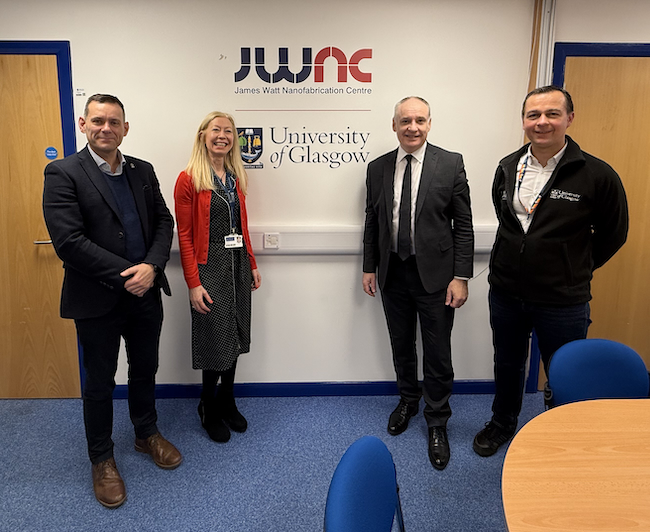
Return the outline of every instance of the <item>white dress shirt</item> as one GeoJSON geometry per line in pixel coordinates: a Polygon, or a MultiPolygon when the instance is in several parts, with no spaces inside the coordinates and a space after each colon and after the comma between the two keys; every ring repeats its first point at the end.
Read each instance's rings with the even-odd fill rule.
{"type": "Polygon", "coordinates": [[[117,167],[115,172],[113,172],[109,163],[96,153],[93,150],[89,145],[88,147],[89,153],[101,171],[109,175],[113,176],[117,176],[121,175],[123,171],[123,167],[126,163],[125,159],[121,152],[118,149],[118,156],[122,162],[117,167]]]}

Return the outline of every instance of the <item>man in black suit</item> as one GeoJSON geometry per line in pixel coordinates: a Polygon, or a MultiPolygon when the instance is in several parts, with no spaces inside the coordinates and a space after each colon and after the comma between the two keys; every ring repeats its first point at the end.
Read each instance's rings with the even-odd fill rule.
{"type": "Polygon", "coordinates": [[[474,240],[469,191],[462,156],[428,144],[426,140],[431,127],[430,108],[424,98],[408,97],[396,104],[393,120],[393,127],[401,147],[370,162],[367,172],[367,197],[364,242],[363,290],[374,298],[378,280],[390,336],[400,398],[399,404],[389,417],[388,432],[395,436],[406,430],[410,418],[417,413],[420,396],[424,395],[425,403],[424,414],[429,430],[429,458],[434,468],[442,470],[446,467],[450,455],[446,426],[451,413],[449,402],[453,381],[450,338],[455,308],[462,307],[468,296],[467,280],[473,275],[473,256],[474,240]],[[423,344],[423,387],[419,388],[415,342],[417,317],[420,321],[423,344]]]}
{"type": "Polygon", "coordinates": [[[163,271],[169,257],[174,222],[165,204],[152,166],[145,161],[122,155],[118,148],[129,129],[122,104],[115,96],[96,94],[88,99],[83,116],[79,120],[80,130],[87,135],[88,145],[78,153],[46,166],[43,204],[45,219],[55,249],[65,268],[61,304],[61,317],[74,319],[83,355],[85,378],[83,393],[84,418],[95,496],[102,505],[111,508],[119,507],[126,499],[126,491],[113,457],[112,425],[113,417],[112,401],[120,342],[124,337],[129,365],[128,391],[130,416],[135,428],[135,450],[151,455],[157,466],[170,470],[180,465],[182,458],[178,450],[158,432],[155,404],[155,376],[158,365],[158,350],[162,321],[161,288],[170,296],[169,286],[163,271]]]}

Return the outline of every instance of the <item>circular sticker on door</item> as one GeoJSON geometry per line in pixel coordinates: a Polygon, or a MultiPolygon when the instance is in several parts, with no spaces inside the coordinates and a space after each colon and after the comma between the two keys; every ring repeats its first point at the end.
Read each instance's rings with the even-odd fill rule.
{"type": "Polygon", "coordinates": [[[57,158],[58,156],[58,151],[56,148],[52,147],[48,147],[45,151],[45,155],[47,159],[53,160],[57,158]]]}

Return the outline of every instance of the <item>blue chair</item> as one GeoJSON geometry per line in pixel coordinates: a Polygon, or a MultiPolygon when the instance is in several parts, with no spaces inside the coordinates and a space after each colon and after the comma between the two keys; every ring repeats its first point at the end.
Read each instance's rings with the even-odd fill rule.
{"type": "Polygon", "coordinates": [[[364,436],[351,445],[341,459],[333,475],[327,496],[324,532],[390,532],[396,513],[399,530],[403,532],[404,528],[396,478],[396,472],[392,457],[385,444],[375,436],[364,436]]]}
{"type": "Polygon", "coordinates": [[[648,397],[650,382],[648,371],[642,358],[631,348],[618,342],[602,339],[584,339],[567,343],[556,351],[550,360],[547,385],[545,391],[546,404],[551,407],[582,400],[605,398],[639,398],[648,397]]]}

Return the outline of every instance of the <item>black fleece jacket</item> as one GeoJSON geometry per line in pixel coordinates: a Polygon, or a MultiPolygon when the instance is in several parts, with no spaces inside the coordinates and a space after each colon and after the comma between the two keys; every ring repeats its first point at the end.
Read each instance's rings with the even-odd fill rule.
{"type": "Polygon", "coordinates": [[[527,150],[528,145],[501,160],[496,171],[492,194],[499,225],[491,256],[489,281],[491,286],[503,294],[535,304],[554,306],[561,306],[585,303],[591,299],[590,287],[593,271],[607,262],[626,241],[628,229],[628,212],[625,192],[619,176],[607,163],[582,151],[576,142],[567,136],[568,145],[565,153],[542,192],[542,198],[534,213],[528,232],[525,234],[513,208],[517,163],[527,150]]]}

